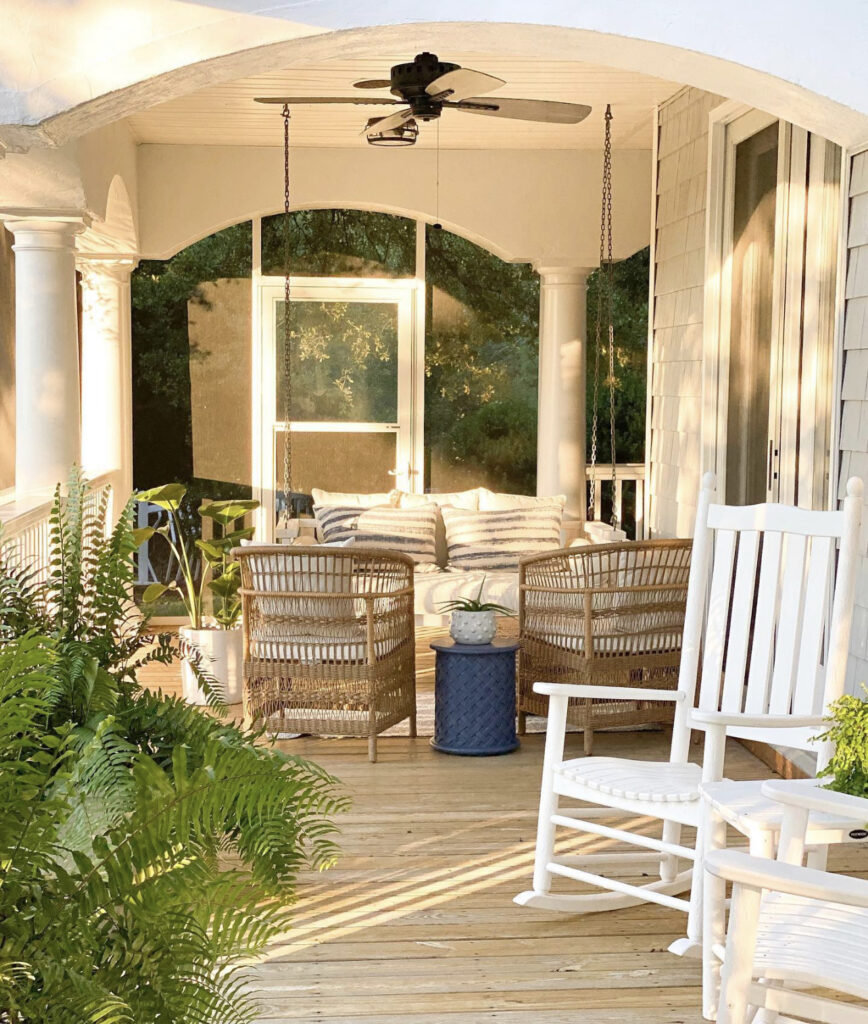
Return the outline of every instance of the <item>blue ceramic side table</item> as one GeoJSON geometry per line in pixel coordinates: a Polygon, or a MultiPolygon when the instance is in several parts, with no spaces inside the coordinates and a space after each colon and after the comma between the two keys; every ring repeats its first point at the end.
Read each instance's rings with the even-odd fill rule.
{"type": "Polygon", "coordinates": [[[435,727],[431,745],[440,752],[469,756],[479,756],[505,754],[520,746],[516,736],[515,719],[516,655],[519,645],[516,641],[496,638],[491,644],[477,645],[458,644],[451,639],[433,642],[430,646],[436,653],[435,682],[435,727]]]}

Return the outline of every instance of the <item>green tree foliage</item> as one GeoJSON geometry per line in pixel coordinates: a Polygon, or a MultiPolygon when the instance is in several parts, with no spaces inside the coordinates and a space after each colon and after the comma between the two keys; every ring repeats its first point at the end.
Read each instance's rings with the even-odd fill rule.
{"type": "MultiPolygon", "coordinates": [[[[410,278],[415,275],[416,222],[399,216],[346,209],[297,210],[290,214],[290,242],[289,261],[292,273],[299,276],[333,276],[410,278]]],[[[262,265],[264,274],[280,276],[285,274],[286,260],[284,230],[285,220],[282,213],[262,220],[262,265]]]]}
{"type": "MultiPolygon", "coordinates": [[[[207,354],[191,348],[188,330],[188,304],[208,305],[201,285],[225,278],[250,278],[252,262],[251,224],[245,221],[192,244],[167,261],[143,260],[133,273],[131,283],[133,355],[134,478],[136,488],[155,486],[167,479],[186,483],[193,479],[193,460],[190,375],[190,360],[207,358],[207,354]]],[[[196,492],[211,497],[244,497],[250,495],[230,493],[210,482],[196,492]]]]}
{"type": "MultiPolygon", "coordinates": [[[[616,264],[613,269],[614,287],[613,312],[615,347],[615,407],[616,457],[618,462],[643,462],[645,457],[645,423],[647,366],[649,251],[647,247],[631,257],[616,264]]],[[[588,334],[587,357],[587,436],[590,443],[593,408],[593,390],[595,351],[595,324],[604,286],[602,271],[597,270],[589,277],[587,312],[588,334]]],[[[598,462],[611,463],[607,325],[605,319],[602,326],[598,423],[598,462]]]]}
{"type": "Polygon", "coordinates": [[[425,440],[429,482],[438,491],[484,483],[496,489],[530,494],[535,490],[539,292],[539,278],[528,265],[510,265],[465,239],[445,231],[428,228],[426,248],[427,314],[425,382],[425,440]]]}
{"type": "Polygon", "coordinates": [[[150,637],[128,599],[137,540],[130,527],[130,508],[107,538],[104,531],[105,504],[95,510],[85,484],[76,473],[66,498],[57,495],[51,521],[52,557],[48,585],[40,587],[6,556],[0,559],[0,917],[0,1023],[5,1024],[209,1024],[253,1021],[257,1010],[240,969],[286,926],[297,873],[302,866],[327,867],[335,856],[331,816],[342,808],[333,779],[314,765],[258,742],[259,736],[177,700],[143,690],[136,679],[139,668],[150,661],[168,662],[178,655],[172,637],[150,637]]]}

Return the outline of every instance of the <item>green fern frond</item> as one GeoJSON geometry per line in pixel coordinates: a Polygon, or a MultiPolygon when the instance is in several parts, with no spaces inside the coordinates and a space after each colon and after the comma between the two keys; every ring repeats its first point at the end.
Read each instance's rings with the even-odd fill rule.
{"type": "Polygon", "coordinates": [[[52,552],[47,584],[0,549],[0,1021],[6,1024],[153,1024],[157,1022],[248,1024],[257,1013],[247,964],[288,927],[299,870],[331,865],[337,853],[334,819],[347,805],[336,780],[317,766],[265,744],[261,732],[238,728],[179,700],[142,689],[136,677],[143,664],[170,664],[180,655],[177,637],[151,634],[129,598],[135,573],[131,504],[111,531],[106,531],[107,498],[94,499],[81,472],[74,469],[64,493],[56,492],[50,523],[52,552]]]}

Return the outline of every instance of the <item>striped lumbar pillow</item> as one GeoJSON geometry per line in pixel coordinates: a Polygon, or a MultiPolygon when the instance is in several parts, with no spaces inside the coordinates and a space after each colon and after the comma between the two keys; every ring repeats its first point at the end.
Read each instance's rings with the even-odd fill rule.
{"type": "Polygon", "coordinates": [[[561,506],[553,505],[528,508],[479,512],[469,511],[446,506],[441,509],[445,524],[450,567],[466,570],[516,570],[522,556],[560,547],[560,531],[563,512],[561,506]]]}
{"type": "Polygon", "coordinates": [[[412,509],[403,509],[388,507],[361,508],[357,506],[328,505],[313,508],[324,544],[335,544],[350,540],[387,550],[398,551],[411,556],[417,563],[434,563],[436,558],[435,537],[437,510],[432,504],[412,509]]]}

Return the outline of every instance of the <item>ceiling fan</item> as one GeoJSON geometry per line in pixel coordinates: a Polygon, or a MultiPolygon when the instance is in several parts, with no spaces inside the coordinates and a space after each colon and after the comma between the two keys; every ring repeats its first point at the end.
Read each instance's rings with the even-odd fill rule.
{"type": "Polygon", "coordinates": [[[358,90],[389,89],[396,99],[376,96],[326,97],[257,97],[256,102],[287,105],[312,104],[369,104],[399,106],[400,110],[384,117],[370,118],[362,132],[369,140],[408,145],[413,143],[418,133],[417,121],[428,122],[439,118],[445,108],[481,115],[547,123],[574,124],[586,118],[592,109],[587,105],[556,101],[504,98],[480,98],[480,94],[490,93],[506,84],[502,79],[452,63],[440,61],[434,53],[422,52],[411,62],[393,65],[389,79],[367,80],[353,83],[358,90]]]}

